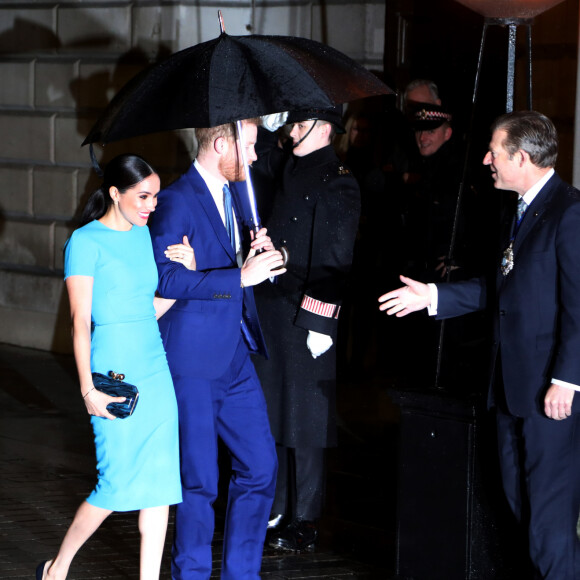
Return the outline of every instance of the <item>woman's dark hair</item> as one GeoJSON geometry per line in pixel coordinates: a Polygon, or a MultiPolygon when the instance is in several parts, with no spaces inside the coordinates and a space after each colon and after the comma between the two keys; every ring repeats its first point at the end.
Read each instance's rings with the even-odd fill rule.
{"type": "Polygon", "coordinates": [[[112,159],[107,165],[104,171],[102,184],[98,189],[91,194],[83,210],[80,220],[80,227],[88,223],[105,215],[108,209],[113,202],[109,192],[110,187],[115,187],[122,193],[139,183],[156,172],[146,161],[137,155],[129,154],[122,154],[112,159]]]}

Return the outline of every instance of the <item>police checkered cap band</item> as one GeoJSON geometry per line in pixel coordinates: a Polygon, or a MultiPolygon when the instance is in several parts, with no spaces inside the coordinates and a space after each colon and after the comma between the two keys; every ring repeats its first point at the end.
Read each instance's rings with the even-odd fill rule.
{"type": "Polygon", "coordinates": [[[415,112],[414,116],[416,121],[439,121],[443,122],[445,121],[450,122],[452,119],[452,115],[443,111],[429,110],[423,108],[415,112]]]}

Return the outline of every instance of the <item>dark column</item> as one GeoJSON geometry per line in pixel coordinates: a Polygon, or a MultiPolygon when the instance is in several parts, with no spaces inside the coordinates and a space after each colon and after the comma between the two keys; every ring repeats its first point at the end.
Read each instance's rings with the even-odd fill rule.
{"type": "Polygon", "coordinates": [[[434,389],[421,391],[391,391],[390,395],[401,410],[397,512],[397,578],[419,580],[486,580],[514,578],[513,550],[519,536],[502,491],[497,458],[494,422],[479,398],[461,399],[434,389]]]}

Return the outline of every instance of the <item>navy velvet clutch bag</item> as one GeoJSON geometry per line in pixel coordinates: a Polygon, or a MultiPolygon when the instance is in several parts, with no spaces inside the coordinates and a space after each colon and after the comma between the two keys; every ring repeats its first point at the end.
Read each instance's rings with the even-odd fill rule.
{"type": "Polygon", "coordinates": [[[100,373],[92,372],[93,383],[96,389],[110,396],[117,397],[126,397],[125,402],[113,402],[107,405],[107,409],[112,415],[122,419],[128,417],[133,413],[136,407],[139,395],[137,387],[129,383],[123,382],[124,375],[115,373],[111,370],[107,376],[100,373]]]}

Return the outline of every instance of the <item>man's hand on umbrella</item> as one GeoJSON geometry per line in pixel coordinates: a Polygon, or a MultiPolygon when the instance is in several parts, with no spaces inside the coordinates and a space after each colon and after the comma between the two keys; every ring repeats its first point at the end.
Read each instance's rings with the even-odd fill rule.
{"type": "Polygon", "coordinates": [[[241,269],[241,287],[254,286],[268,279],[286,272],[286,268],[283,268],[284,260],[280,251],[271,249],[264,252],[257,254],[252,249],[241,269]]]}
{"type": "Polygon", "coordinates": [[[251,248],[256,251],[261,250],[263,251],[274,250],[275,248],[269,236],[267,236],[267,228],[261,228],[254,237],[254,232],[250,230],[250,234],[253,240],[251,243],[251,248]]]}

